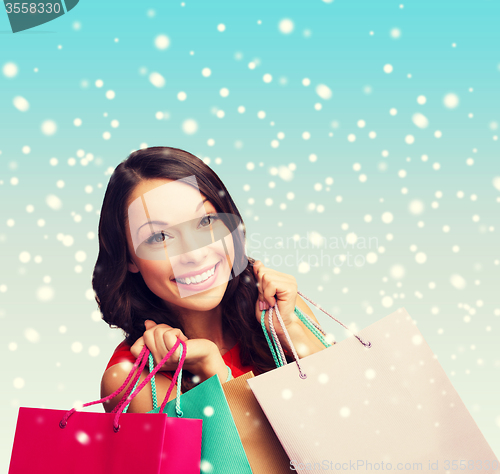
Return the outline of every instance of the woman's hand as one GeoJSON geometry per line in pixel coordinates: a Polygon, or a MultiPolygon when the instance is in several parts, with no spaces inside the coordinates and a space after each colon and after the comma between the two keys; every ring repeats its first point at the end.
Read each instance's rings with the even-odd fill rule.
{"type": "MultiPolygon", "coordinates": [[[[207,339],[189,339],[184,335],[180,329],[171,327],[165,324],[157,324],[153,321],[146,319],[145,324],[146,330],[143,335],[136,341],[130,349],[131,352],[137,359],[145,344],[152,353],[155,365],[159,364],[165,356],[175,344],[179,338],[186,343],[186,356],[183,367],[194,374],[199,376],[202,381],[216,373],[227,374],[227,369],[225,364],[215,343],[207,339]]],[[[180,356],[180,348],[177,348],[168,360],[161,366],[160,371],[170,371],[174,372],[177,368],[180,356]]]]}
{"type": "MultiPolygon", "coordinates": [[[[260,324],[261,320],[261,316],[263,309],[268,310],[269,306],[274,306],[276,302],[286,329],[299,358],[306,356],[324,349],[323,345],[314,335],[310,330],[306,328],[295,313],[295,309],[297,298],[297,283],[294,277],[265,267],[262,262],[257,260],[253,266],[254,272],[258,282],[259,296],[256,306],[256,315],[260,324]],[[267,305],[261,310],[258,303],[265,301],[267,305]]],[[[274,311],[273,312],[273,324],[280,343],[285,350],[291,353],[292,351],[287,339],[274,311]]],[[[268,314],[266,310],[264,321],[268,332],[269,332],[268,314]]]]}
{"type": "MultiPolygon", "coordinates": [[[[299,319],[294,312],[296,304],[297,294],[297,284],[296,280],[293,276],[265,267],[261,261],[256,260],[253,266],[254,273],[258,283],[259,297],[256,303],[256,315],[260,324],[261,319],[261,314],[263,309],[260,309],[259,302],[266,303],[265,310],[277,303],[281,317],[288,332],[290,328],[295,328],[299,319]]],[[[284,334],[275,312],[273,310],[273,325],[280,340],[284,334]]],[[[269,331],[268,316],[266,312],[265,319],[266,326],[269,331]]]]}

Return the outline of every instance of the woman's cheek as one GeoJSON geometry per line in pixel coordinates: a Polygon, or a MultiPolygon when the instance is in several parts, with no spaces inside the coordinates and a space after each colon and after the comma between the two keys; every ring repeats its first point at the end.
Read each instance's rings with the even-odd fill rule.
{"type": "Polygon", "coordinates": [[[153,285],[155,284],[164,284],[165,279],[169,277],[171,268],[165,261],[158,260],[156,261],[143,261],[145,262],[141,267],[141,272],[144,279],[149,287],[149,283],[153,285]]]}
{"type": "Polygon", "coordinates": [[[228,236],[224,238],[224,242],[225,242],[230,262],[227,263],[231,265],[232,265],[235,259],[234,243],[233,240],[232,236],[228,236]]]}

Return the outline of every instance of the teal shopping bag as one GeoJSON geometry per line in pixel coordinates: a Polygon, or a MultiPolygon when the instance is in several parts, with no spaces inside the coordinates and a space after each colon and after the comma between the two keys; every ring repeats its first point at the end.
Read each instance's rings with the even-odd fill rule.
{"type": "MultiPolygon", "coordinates": [[[[246,455],[229,407],[224,394],[218,375],[215,375],[186,392],[180,396],[180,405],[183,411],[176,410],[176,400],[174,399],[167,403],[163,412],[173,417],[203,419],[202,430],[201,463],[200,462],[201,472],[209,472],[215,474],[253,474],[246,455]]],[[[161,406],[157,408],[147,413],[159,413],[161,406]]]]}

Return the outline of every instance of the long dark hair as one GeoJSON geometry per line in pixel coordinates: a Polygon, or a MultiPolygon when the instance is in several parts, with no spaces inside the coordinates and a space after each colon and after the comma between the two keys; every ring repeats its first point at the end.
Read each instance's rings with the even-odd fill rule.
{"type": "MultiPolygon", "coordinates": [[[[174,312],[167,309],[162,300],[149,289],[140,273],[128,272],[128,265],[131,261],[126,238],[127,204],[132,191],[141,180],[156,179],[169,179],[176,180],[195,175],[199,189],[211,202],[218,213],[232,214],[241,220],[244,237],[246,233],[242,218],[233,200],[217,174],[199,158],[183,150],[169,147],[152,147],[132,152],[114,171],[107,186],[100,215],[99,228],[99,252],[93,275],[92,284],[101,313],[105,322],[124,331],[126,344],[132,345],[145,331],[144,321],[148,319],[180,329],[184,332],[181,321],[174,312]]],[[[255,261],[245,255],[244,243],[235,238],[235,255],[247,258],[249,262],[243,272],[230,280],[221,302],[223,332],[230,331],[239,340],[241,364],[254,366],[259,372],[265,372],[275,367],[261,327],[255,317],[255,306],[258,296],[258,292],[252,266],[255,261]]],[[[183,379],[183,390],[189,389],[191,385],[183,379]]]]}

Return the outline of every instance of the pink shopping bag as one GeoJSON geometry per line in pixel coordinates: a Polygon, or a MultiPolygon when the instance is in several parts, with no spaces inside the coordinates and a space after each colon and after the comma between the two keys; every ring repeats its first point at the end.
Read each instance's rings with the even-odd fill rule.
{"type": "MultiPolygon", "coordinates": [[[[173,348],[131,395],[126,394],[114,413],[91,413],[74,410],[62,410],[21,407],[19,411],[10,466],[9,474],[125,474],[129,473],[154,474],[179,473],[200,474],[202,420],[172,417],[165,414],[122,413],[125,407],[149,381],[181,343],[183,347],[182,356],[174,380],[183,363],[186,353],[185,343],[179,339],[173,348]]],[[[103,399],[84,404],[83,407],[103,402],[114,397],[124,389],[139,365],[134,381],[138,379],[148,359],[149,351],[145,346],[124,383],[117,391],[103,399]]],[[[174,386],[173,382],[164,400],[165,405],[174,386]]]]}
{"type": "MultiPolygon", "coordinates": [[[[350,337],[321,351],[299,359],[288,335],[276,305],[277,316],[294,354],[295,361],[253,378],[247,381],[290,459],[290,468],[297,471],[326,470],[333,473],[343,473],[347,470],[372,473],[377,470],[408,470],[448,474],[458,470],[483,474],[500,473],[498,460],[411,317],[405,309],[401,308],[350,337]]],[[[322,309],[328,315],[347,328],[322,309]]]]}

